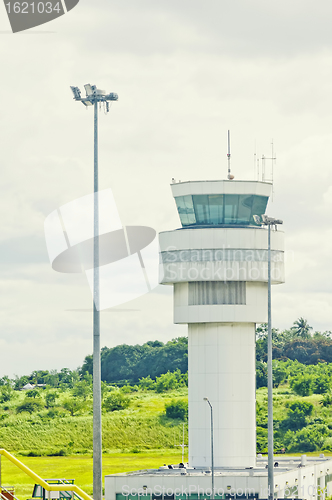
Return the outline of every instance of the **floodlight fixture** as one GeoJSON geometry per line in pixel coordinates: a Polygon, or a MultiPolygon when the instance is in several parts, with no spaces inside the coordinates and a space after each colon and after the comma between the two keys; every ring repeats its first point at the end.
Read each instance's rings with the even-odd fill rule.
{"type": "Polygon", "coordinates": [[[84,86],[86,93],[86,97],[81,97],[81,92],[79,88],[72,86],[70,87],[74,95],[74,99],[81,102],[86,107],[94,105],[99,102],[100,103],[104,103],[106,112],[107,114],[109,111],[109,105],[108,101],[118,101],[118,93],[109,93],[107,94],[105,90],[97,89],[96,85],[86,84],[84,86]]]}
{"type": "Polygon", "coordinates": [[[86,96],[88,97],[92,95],[93,95],[93,87],[89,84],[88,84],[84,85],[84,87],[86,92],[86,96]]]}
{"type": "Polygon", "coordinates": [[[109,93],[109,94],[105,96],[105,99],[109,101],[117,101],[118,99],[118,94],[116,93],[109,93]]]}
{"type": "Polygon", "coordinates": [[[81,101],[83,105],[87,106],[85,107],[89,106],[92,106],[93,104],[90,100],[86,99],[82,99],[81,101]]]}
{"type": "Polygon", "coordinates": [[[267,216],[268,215],[262,214],[262,224],[267,225],[279,225],[283,224],[283,221],[279,219],[272,218],[267,216]]]}
{"type": "Polygon", "coordinates": [[[270,226],[274,225],[276,229],[277,224],[278,225],[282,225],[283,223],[284,222],[280,219],[276,219],[268,216],[264,214],[261,214],[261,220],[259,215],[253,215],[254,220],[257,225],[265,225],[270,226]]]}
{"type": "Polygon", "coordinates": [[[81,92],[79,88],[74,86],[72,86],[70,87],[73,93],[75,101],[76,100],[81,98],[81,92]]]}
{"type": "Polygon", "coordinates": [[[253,215],[254,220],[257,225],[261,225],[262,223],[260,218],[259,215],[253,215]]]}

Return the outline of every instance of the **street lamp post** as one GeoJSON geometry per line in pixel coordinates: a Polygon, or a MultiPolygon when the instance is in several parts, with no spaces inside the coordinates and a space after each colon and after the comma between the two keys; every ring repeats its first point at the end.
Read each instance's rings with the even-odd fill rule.
{"type": "Polygon", "coordinates": [[[274,464],[273,421],[273,382],[272,359],[272,327],[271,304],[271,226],[275,226],[276,229],[278,225],[283,224],[282,220],[269,217],[265,215],[262,215],[262,221],[258,215],[254,215],[255,222],[259,225],[268,225],[268,496],[269,500],[274,500],[274,464]]]}
{"type": "Polygon", "coordinates": [[[100,322],[99,299],[99,215],[98,192],[98,103],[104,103],[107,113],[109,110],[109,101],[118,101],[118,95],[114,93],[107,94],[93,85],[85,84],[86,97],[81,98],[81,92],[78,87],[70,86],[75,100],[81,102],[86,106],[94,106],[94,233],[93,266],[94,270],[93,281],[93,496],[94,500],[102,500],[102,434],[101,411],[101,373],[100,350],[100,322]]]}
{"type": "Polygon", "coordinates": [[[209,404],[211,412],[211,463],[212,483],[212,490],[211,499],[215,498],[214,497],[214,459],[213,440],[213,408],[208,398],[203,398],[203,400],[207,402],[209,404]]]}

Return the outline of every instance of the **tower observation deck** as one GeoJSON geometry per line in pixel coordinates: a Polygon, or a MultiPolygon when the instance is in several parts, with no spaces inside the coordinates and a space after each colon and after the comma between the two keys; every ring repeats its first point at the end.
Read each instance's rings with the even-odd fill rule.
{"type": "MultiPolygon", "coordinates": [[[[272,187],[270,183],[254,181],[201,181],[173,183],[171,187],[183,228],[160,233],[161,268],[162,284],[174,285],[174,323],[188,324],[189,414],[189,467],[204,468],[211,466],[210,433],[210,410],[203,398],[208,398],[213,407],[214,427],[214,467],[252,467],[256,466],[255,351],[255,325],[267,321],[268,279],[268,230],[254,223],[253,215],[264,215],[272,187]]],[[[280,230],[271,232],[271,270],[272,284],[284,283],[284,233],[280,230]]]]}

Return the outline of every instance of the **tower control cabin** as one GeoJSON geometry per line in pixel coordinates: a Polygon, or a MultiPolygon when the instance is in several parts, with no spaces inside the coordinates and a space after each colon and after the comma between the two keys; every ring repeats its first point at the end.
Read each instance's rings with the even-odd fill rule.
{"type": "MultiPolygon", "coordinates": [[[[174,285],[174,323],[188,324],[189,399],[189,467],[206,468],[211,465],[211,443],[210,408],[202,398],[208,398],[213,408],[214,432],[214,467],[256,467],[255,356],[255,325],[267,321],[268,279],[268,230],[255,224],[253,215],[261,215],[265,213],[272,186],[266,182],[225,180],[221,181],[200,181],[173,183],[171,187],[183,228],[160,233],[161,268],[162,284],[174,285]]],[[[284,235],[282,231],[271,231],[272,284],[284,283],[284,235]]]]}

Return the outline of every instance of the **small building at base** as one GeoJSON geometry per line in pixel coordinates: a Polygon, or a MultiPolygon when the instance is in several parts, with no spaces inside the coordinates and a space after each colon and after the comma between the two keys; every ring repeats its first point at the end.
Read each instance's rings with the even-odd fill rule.
{"type": "MultiPolygon", "coordinates": [[[[210,469],[189,468],[182,464],[163,466],[158,469],[149,469],[119,474],[105,475],[105,500],[136,500],[140,497],[144,500],[196,500],[211,499],[212,474],[210,469]]],[[[332,458],[321,455],[317,457],[307,457],[303,454],[302,457],[275,457],[274,480],[275,484],[274,499],[291,498],[317,500],[323,500],[332,494],[332,458]]],[[[213,498],[217,500],[230,499],[268,499],[267,457],[258,456],[256,467],[239,469],[235,468],[216,468],[214,474],[215,494],[213,498]]]]}

